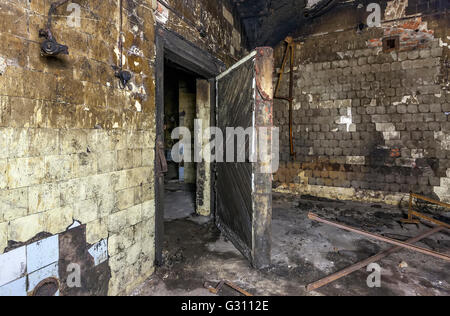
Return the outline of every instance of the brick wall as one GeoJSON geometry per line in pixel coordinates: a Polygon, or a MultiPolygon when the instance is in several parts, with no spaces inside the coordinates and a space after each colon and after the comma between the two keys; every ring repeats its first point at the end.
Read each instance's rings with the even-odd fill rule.
{"type": "MultiPolygon", "coordinates": [[[[357,26],[367,15],[365,8],[347,4],[322,17],[297,33],[299,43],[296,50],[295,73],[294,129],[296,158],[290,157],[289,140],[289,114],[287,102],[278,100],[275,105],[275,124],[281,127],[281,167],[274,179],[279,182],[278,190],[299,192],[335,198],[396,203],[411,191],[446,201],[450,201],[450,149],[449,145],[450,127],[450,100],[448,76],[448,66],[444,64],[449,55],[449,16],[442,7],[425,9],[423,18],[407,17],[422,9],[415,1],[403,1],[403,11],[399,1],[383,2],[384,16],[382,26],[357,31],[357,26]],[[383,38],[398,35],[400,47],[390,52],[383,51],[383,38]]],[[[283,80],[279,95],[288,96],[288,79],[283,80]]],[[[278,66],[284,51],[284,45],[277,48],[278,66]]]]}
{"type": "MultiPolygon", "coordinates": [[[[2,267],[0,274],[0,293],[26,294],[32,291],[29,280],[37,274],[26,269],[31,257],[15,256],[25,248],[59,235],[59,249],[50,249],[59,253],[59,274],[63,283],[63,269],[74,256],[82,266],[83,276],[92,281],[83,282],[84,294],[124,294],[154,272],[154,161],[155,127],[154,68],[154,14],[159,12],[155,0],[124,0],[123,33],[124,47],[122,57],[118,48],[120,13],[117,0],[75,0],[81,7],[81,27],[70,27],[67,22],[67,5],[59,8],[54,19],[54,35],[59,42],[69,46],[70,55],[53,58],[41,58],[38,30],[44,27],[51,0],[5,0],[0,3],[0,149],[0,260],[2,267]],[[125,68],[134,74],[129,86],[122,90],[111,66],[118,64],[121,57],[125,68]],[[107,273],[100,273],[98,265],[102,265],[107,273]],[[83,227],[75,233],[70,232],[77,227],[83,227]],[[101,292],[96,286],[104,287],[101,292]]],[[[180,33],[188,34],[217,56],[233,59],[227,41],[220,38],[210,45],[206,39],[226,28],[225,36],[230,39],[234,30],[221,11],[211,11],[213,1],[198,0],[176,6],[188,17],[196,17],[202,4],[208,3],[208,7],[202,11],[209,26],[204,39],[173,14],[168,12],[166,27],[180,33]]]]}

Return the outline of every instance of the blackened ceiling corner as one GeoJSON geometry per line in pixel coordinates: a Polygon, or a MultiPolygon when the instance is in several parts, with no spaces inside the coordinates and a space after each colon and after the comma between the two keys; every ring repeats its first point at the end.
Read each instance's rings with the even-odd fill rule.
{"type": "Polygon", "coordinates": [[[325,12],[336,4],[340,0],[231,0],[236,9],[239,14],[247,35],[249,48],[254,48],[258,46],[274,46],[284,39],[289,33],[294,31],[310,20],[325,12]]]}

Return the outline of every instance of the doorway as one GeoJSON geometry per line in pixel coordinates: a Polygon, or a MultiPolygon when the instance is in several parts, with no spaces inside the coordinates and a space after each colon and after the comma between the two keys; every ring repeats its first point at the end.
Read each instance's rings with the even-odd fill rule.
{"type": "Polygon", "coordinates": [[[273,49],[260,47],[225,71],[225,67],[208,53],[163,28],[157,28],[156,45],[156,110],[157,125],[155,173],[156,221],[155,235],[156,251],[155,259],[157,267],[163,265],[164,232],[166,216],[174,216],[183,219],[196,211],[199,215],[213,215],[215,225],[256,269],[269,266],[271,261],[272,181],[271,171],[272,157],[270,153],[272,134],[266,132],[272,129],[273,87],[273,49]],[[172,131],[178,127],[186,127],[189,134],[173,154],[183,158],[171,162],[172,131]],[[235,153],[248,151],[258,160],[236,159],[235,153]],[[190,157],[195,147],[204,149],[209,157],[190,157]],[[195,120],[204,121],[203,127],[198,125],[195,120]],[[237,146],[236,138],[243,144],[237,146]],[[249,137],[245,136],[250,128],[249,137]]]}
{"type": "MultiPolygon", "coordinates": [[[[194,131],[194,121],[196,117],[196,82],[199,76],[166,59],[164,66],[164,140],[165,154],[168,166],[164,185],[165,204],[164,217],[165,221],[185,218],[194,215],[197,209],[196,201],[197,167],[193,160],[192,153],[188,156],[188,152],[182,148],[174,147],[179,141],[177,133],[177,129],[182,128],[186,128],[190,131],[194,131]],[[172,151],[178,149],[179,155],[184,159],[181,161],[175,159],[172,151]]],[[[193,139],[191,139],[191,146],[194,146],[193,139]]]]}
{"type": "MultiPolygon", "coordinates": [[[[208,124],[214,127],[214,82],[214,78],[225,69],[225,65],[210,54],[163,27],[157,25],[156,32],[156,61],[155,66],[156,82],[156,127],[155,192],[156,205],[155,222],[155,264],[159,266],[163,265],[164,230],[165,218],[176,218],[197,212],[203,215],[201,209],[207,209],[209,214],[214,214],[214,198],[213,189],[214,182],[211,168],[203,163],[175,163],[171,157],[172,141],[170,136],[174,128],[188,124],[192,127],[194,119],[207,112],[208,124]],[[202,180],[209,177],[208,182],[202,180]],[[204,105],[198,106],[200,102],[204,105]]],[[[191,131],[194,129],[187,126],[191,131]]]]}

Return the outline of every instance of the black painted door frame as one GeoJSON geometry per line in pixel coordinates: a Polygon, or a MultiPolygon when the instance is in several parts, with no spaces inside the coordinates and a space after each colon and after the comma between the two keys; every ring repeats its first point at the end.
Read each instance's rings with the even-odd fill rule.
{"type": "MultiPolygon", "coordinates": [[[[156,27],[155,38],[156,53],[155,70],[156,127],[155,162],[155,201],[156,205],[155,214],[155,265],[160,267],[163,263],[164,221],[164,173],[162,169],[162,161],[158,158],[164,146],[164,61],[167,59],[210,81],[211,93],[211,126],[215,126],[215,77],[226,69],[225,65],[206,51],[193,44],[174,32],[168,30],[163,26],[158,24],[156,27]]],[[[214,206],[214,168],[211,169],[211,205],[214,206]]],[[[215,210],[211,210],[212,215],[215,210]]]]}

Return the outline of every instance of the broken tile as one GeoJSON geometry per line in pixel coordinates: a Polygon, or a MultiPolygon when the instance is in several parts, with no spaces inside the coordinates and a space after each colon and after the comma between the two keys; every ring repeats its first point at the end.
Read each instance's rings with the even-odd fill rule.
{"type": "Polygon", "coordinates": [[[88,251],[89,253],[94,259],[95,266],[97,266],[104,262],[108,260],[108,245],[107,240],[101,240],[100,242],[91,247],[88,251]]]}

